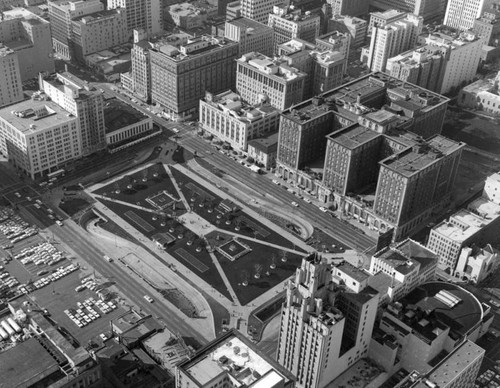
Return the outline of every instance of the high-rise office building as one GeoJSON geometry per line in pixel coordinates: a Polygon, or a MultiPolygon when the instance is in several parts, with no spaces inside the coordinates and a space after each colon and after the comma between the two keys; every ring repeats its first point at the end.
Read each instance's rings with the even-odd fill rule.
{"type": "Polygon", "coordinates": [[[23,8],[17,8],[12,10],[3,12],[0,22],[0,41],[6,46],[14,50],[17,54],[20,65],[21,80],[23,81],[37,77],[39,72],[46,72],[51,73],[55,71],[55,65],[53,55],[51,40],[51,24],[46,20],[23,8]]]}
{"type": "Polygon", "coordinates": [[[389,23],[382,27],[374,26],[371,34],[371,38],[369,52],[367,60],[367,65],[371,71],[385,71],[387,60],[392,57],[398,54],[414,47],[417,41],[417,37],[421,33],[423,25],[423,19],[414,15],[408,14],[405,18],[389,23]]]}
{"type": "Polygon", "coordinates": [[[490,7],[485,9],[480,18],[476,19],[472,28],[472,31],[480,37],[483,41],[485,45],[493,45],[495,41],[499,39],[500,35],[500,4],[495,4],[490,7]]]}
{"type": "Polygon", "coordinates": [[[246,18],[251,19],[264,24],[268,24],[268,17],[273,11],[273,6],[279,4],[288,4],[288,1],[283,2],[282,0],[241,0],[241,16],[246,18]]]}
{"type": "Polygon", "coordinates": [[[241,96],[243,100],[251,104],[257,104],[261,102],[267,101],[276,108],[282,110],[302,101],[304,92],[304,82],[307,76],[306,74],[289,65],[285,59],[274,59],[265,56],[259,53],[247,53],[237,60],[236,81],[236,89],[241,96]]]}
{"type": "Polygon", "coordinates": [[[370,4],[370,0],[326,0],[330,5],[332,9],[332,15],[363,16],[368,14],[370,4]]]}
{"type": "Polygon", "coordinates": [[[20,73],[18,56],[16,52],[9,48],[4,46],[0,42],[0,107],[2,107],[23,100],[23,95],[21,73],[20,73]]]}
{"type": "Polygon", "coordinates": [[[142,29],[146,31],[149,37],[159,33],[162,31],[162,9],[160,0],[108,0],[107,5],[107,9],[121,8],[125,8],[127,17],[127,28],[131,36],[134,29],[142,29]]]}
{"type": "Polygon", "coordinates": [[[294,279],[287,283],[286,298],[282,308],[277,357],[278,362],[297,377],[296,386],[300,388],[321,388],[326,386],[358,360],[366,356],[376,315],[379,294],[367,284],[368,275],[364,271],[344,262],[336,266],[328,265],[316,252],[302,260],[301,266],[297,271],[294,279]]]}
{"type": "Polygon", "coordinates": [[[319,34],[320,28],[320,19],[319,15],[312,14],[309,12],[304,13],[299,9],[295,10],[294,8],[281,4],[273,7],[273,12],[269,15],[268,26],[274,29],[274,52],[277,53],[277,49],[280,44],[284,43],[296,38],[304,40],[309,42],[314,43],[319,34]]]}
{"type": "Polygon", "coordinates": [[[461,30],[468,30],[472,28],[475,20],[481,17],[484,9],[490,2],[489,0],[449,0],[446,10],[444,22],[444,25],[461,30]]]}
{"type": "Polygon", "coordinates": [[[401,11],[397,9],[393,9],[383,12],[374,12],[370,13],[370,18],[367,31],[368,35],[371,35],[372,31],[374,27],[383,27],[391,23],[401,20],[405,19],[408,13],[401,11]]]}
{"type": "Polygon", "coordinates": [[[78,17],[104,10],[104,5],[98,0],[90,0],[86,1],[80,0],[58,0],[54,1],[48,1],[48,5],[51,29],[52,33],[52,42],[54,51],[62,57],[69,60],[72,56],[71,40],[72,30],[72,20],[78,17]]]}
{"type": "Polygon", "coordinates": [[[274,47],[273,43],[274,37],[274,30],[270,27],[266,25],[247,18],[236,18],[226,22],[224,35],[226,38],[239,43],[239,56],[251,52],[258,52],[268,56],[272,56],[274,47]]]}
{"type": "Polygon", "coordinates": [[[185,43],[179,39],[172,42],[167,41],[157,45],[150,50],[152,101],[162,106],[167,114],[174,119],[181,117],[188,117],[198,114],[199,100],[204,97],[206,90],[216,94],[235,87],[235,66],[239,48],[238,43],[227,40],[223,38],[205,35],[197,38],[189,38],[185,43]]]}
{"type": "Polygon", "coordinates": [[[75,59],[85,62],[85,56],[90,54],[116,46],[128,42],[130,33],[127,29],[126,16],[126,9],[113,9],[90,14],[73,19],[71,27],[71,39],[73,52],[75,59]]]}
{"type": "Polygon", "coordinates": [[[399,79],[413,83],[439,93],[448,93],[454,88],[460,87],[463,82],[469,82],[475,77],[481,57],[483,41],[471,32],[463,32],[458,35],[451,35],[434,30],[431,34],[419,36],[419,47],[388,59],[386,69],[387,73],[399,79]]]}
{"type": "Polygon", "coordinates": [[[42,90],[50,97],[52,101],[77,118],[79,124],[81,151],[83,156],[91,154],[106,148],[106,142],[104,116],[104,99],[102,93],[90,86],[84,81],[69,73],[59,73],[54,76],[45,78],[40,74],[40,90],[42,90]]]}

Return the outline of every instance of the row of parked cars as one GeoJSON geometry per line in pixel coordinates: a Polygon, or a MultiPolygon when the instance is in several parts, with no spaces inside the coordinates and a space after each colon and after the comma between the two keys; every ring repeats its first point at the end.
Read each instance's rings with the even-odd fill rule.
{"type": "Polygon", "coordinates": [[[31,226],[19,216],[14,214],[7,219],[0,223],[0,231],[9,239],[11,243],[15,243],[22,240],[34,235],[38,233],[37,229],[31,226]]]}
{"type": "Polygon", "coordinates": [[[8,294],[12,294],[16,291],[15,289],[19,284],[18,280],[14,277],[2,266],[0,266],[0,297],[4,297],[8,295],[8,294]]]}
{"type": "Polygon", "coordinates": [[[86,326],[95,320],[101,317],[101,314],[95,310],[99,309],[102,314],[107,314],[113,310],[117,308],[117,306],[111,302],[104,302],[93,298],[89,298],[82,302],[77,303],[78,309],[68,309],[64,311],[67,316],[80,328],[86,326]]]}
{"type": "Polygon", "coordinates": [[[78,266],[74,264],[71,264],[65,267],[62,266],[58,268],[52,273],[47,276],[40,279],[31,284],[27,285],[21,285],[20,288],[21,292],[25,293],[29,293],[33,291],[44,287],[52,282],[57,280],[77,270],[78,266]]]}
{"type": "Polygon", "coordinates": [[[23,265],[27,265],[33,263],[38,266],[43,265],[47,265],[51,266],[56,264],[61,261],[65,258],[63,254],[58,250],[50,243],[45,242],[38,245],[23,249],[19,254],[15,255],[15,258],[19,260],[23,265]]]}

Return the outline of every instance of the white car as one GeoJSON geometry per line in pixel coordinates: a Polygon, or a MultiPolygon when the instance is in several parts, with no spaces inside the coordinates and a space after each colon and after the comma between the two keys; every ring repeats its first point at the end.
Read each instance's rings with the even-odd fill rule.
{"type": "Polygon", "coordinates": [[[290,203],[295,207],[299,207],[299,204],[297,202],[294,201],[290,203]]]}
{"type": "Polygon", "coordinates": [[[63,226],[63,222],[58,220],[56,220],[56,224],[59,226],[63,226]]]}
{"type": "Polygon", "coordinates": [[[179,133],[179,129],[175,128],[172,128],[172,131],[175,133],[179,133]]]}
{"type": "Polygon", "coordinates": [[[279,181],[275,179],[273,179],[272,182],[273,183],[277,185],[280,185],[279,181]]]}
{"type": "Polygon", "coordinates": [[[154,301],[154,299],[147,295],[146,296],[145,294],[144,299],[150,303],[153,303],[154,301]]]}
{"type": "Polygon", "coordinates": [[[320,210],[325,213],[329,210],[328,209],[322,206],[323,207],[319,207],[319,211],[320,210]]]}
{"type": "Polygon", "coordinates": [[[309,203],[310,205],[311,201],[309,198],[305,197],[303,197],[304,202],[309,203]]]}

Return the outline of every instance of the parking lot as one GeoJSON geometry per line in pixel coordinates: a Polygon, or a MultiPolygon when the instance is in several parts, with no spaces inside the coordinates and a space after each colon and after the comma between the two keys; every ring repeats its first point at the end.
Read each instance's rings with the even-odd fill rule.
{"type": "MultiPolygon", "coordinates": [[[[111,310],[104,312],[101,304],[96,304],[99,299],[97,292],[97,288],[93,290],[86,287],[80,291],[76,291],[77,287],[81,286],[82,273],[79,269],[71,273],[52,282],[50,286],[41,288],[34,291],[30,294],[40,307],[49,311],[52,320],[62,326],[84,346],[93,338],[100,334],[109,332],[109,321],[115,319],[126,311],[115,302],[111,301],[115,308],[107,305],[111,310]],[[70,316],[76,317],[78,314],[78,321],[85,321],[85,325],[78,326],[70,316]],[[84,317],[88,317],[89,323],[84,317]],[[91,313],[95,316],[91,318],[91,313]]],[[[100,282],[96,282],[96,287],[99,283],[100,282]]]]}

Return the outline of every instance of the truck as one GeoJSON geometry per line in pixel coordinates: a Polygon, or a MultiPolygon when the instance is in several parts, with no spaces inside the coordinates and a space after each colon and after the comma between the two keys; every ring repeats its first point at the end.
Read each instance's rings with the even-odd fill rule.
{"type": "Polygon", "coordinates": [[[248,168],[252,171],[258,174],[260,174],[262,172],[261,168],[255,165],[252,165],[248,168]]]}

